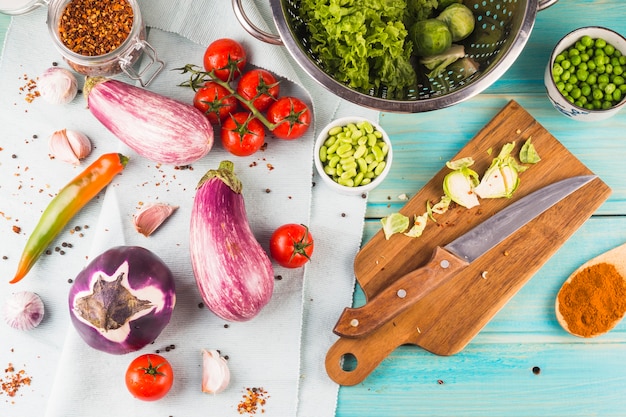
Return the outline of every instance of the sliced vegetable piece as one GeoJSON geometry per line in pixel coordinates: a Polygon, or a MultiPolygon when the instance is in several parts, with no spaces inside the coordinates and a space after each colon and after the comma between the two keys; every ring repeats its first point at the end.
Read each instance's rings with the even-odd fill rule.
{"type": "Polygon", "coordinates": [[[479,183],[478,174],[469,167],[475,163],[472,157],[466,157],[458,160],[446,162],[447,167],[454,170],[447,174],[443,182],[443,189],[445,194],[453,201],[460,205],[469,209],[480,204],[474,189],[479,183]]]}
{"type": "Polygon", "coordinates": [[[531,141],[531,136],[525,142],[522,147],[519,154],[520,162],[530,164],[534,164],[538,163],[541,159],[534,146],[531,141]]]}
{"type": "Polygon", "coordinates": [[[69,310],[71,321],[80,337],[92,348],[112,354],[124,354],[136,351],[153,342],[169,323],[176,301],[175,282],[171,270],[157,255],[147,249],[136,246],[118,246],[108,250],[93,259],[75,278],[68,297],[69,310]]]}
{"type": "Polygon", "coordinates": [[[384,233],[387,240],[394,234],[401,233],[405,231],[409,228],[410,218],[400,213],[393,213],[389,215],[382,218],[381,221],[383,228],[384,233]]]}
{"type": "Polygon", "coordinates": [[[427,202],[426,207],[428,216],[433,222],[437,222],[435,218],[434,219],[434,214],[443,214],[447,211],[452,200],[449,196],[445,195],[441,197],[439,202],[432,206],[430,201],[427,202]]]}
{"type": "Polygon", "coordinates": [[[428,213],[425,213],[419,216],[414,216],[414,223],[410,230],[404,234],[409,237],[420,237],[425,229],[427,224],[428,218],[428,213]]]}
{"type": "Polygon", "coordinates": [[[522,168],[511,154],[515,146],[515,142],[504,144],[498,156],[494,158],[490,166],[485,173],[480,183],[475,189],[476,194],[481,198],[510,198],[519,185],[519,173],[522,168]]]}

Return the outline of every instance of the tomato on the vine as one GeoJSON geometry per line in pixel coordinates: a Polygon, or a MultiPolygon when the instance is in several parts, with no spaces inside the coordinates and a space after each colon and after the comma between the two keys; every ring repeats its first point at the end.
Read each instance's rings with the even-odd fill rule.
{"type": "Polygon", "coordinates": [[[297,268],[302,266],[309,261],[314,249],[314,240],[307,226],[300,224],[290,223],[281,226],[275,230],[270,239],[270,253],[273,259],[280,265],[287,268],[297,268]]]}
{"type": "MultiPolygon", "coordinates": [[[[280,90],[279,82],[276,79],[273,74],[268,71],[261,69],[253,69],[243,74],[237,85],[237,93],[247,100],[251,101],[256,109],[262,112],[266,110],[278,97],[280,90]]],[[[247,105],[242,102],[244,108],[249,109],[247,105]]]]}
{"type": "Polygon", "coordinates": [[[126,386],[131,394],[138,399],[146,401],[154,401],[162,398],[168,393],[172,386],[174,376],[172,368],[170,364],[164,357],[154,354],[144,354],[134,359],[130,364],[126,372],[125,377],[126,386]]]}
{"type": "Polygon", "coordinates": [[[208,72],[214,71],[214,75],[222,81],[231,81],[237,79],[241,74],[247,62],[247,55],[245,50],[240,43],[232,39],[223,38],[215,41],[210,44],[205,51],[203,61],[205,70],[208,72]]]}
{"type": "Polygon", "coordinates": [[[252,155],[262,147],[265,141],[265,126],[249,112],[239,112],[230,115],[223,121],[221,129],[221,139],[223,147],[232,154],[238,156],[245,156],[252,155]]]}
{"type": "Polygon", "coordinates": [[[285,139],[289,140],[301,137],[309,128],[311,121],[311,111],[303,101],[295,97],[282,97],[270,105],[267,114],[268,121],[277,126],[271,131],[275,136],[281,139],[285,139]]]}
{"type": "Polygon", "coordinates": [[[218,125],[222,121],[230,114],[235,112],[238,107],[238,100],[224,87],[210,80],[202,87],[196,91],[193,101],[194,106],[205,114],[209,120],[214,125],[218,125]]]}

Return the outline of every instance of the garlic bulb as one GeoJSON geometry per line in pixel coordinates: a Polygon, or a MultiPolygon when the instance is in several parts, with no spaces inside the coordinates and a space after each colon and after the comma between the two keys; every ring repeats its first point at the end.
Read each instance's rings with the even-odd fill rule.
{"type": "Polygon", "coordinates": [[[223,391],[228,385],[230,381],[230,371],[226,360],[222,357],[221,357],[219,352],[215,350],[209,350],[203,349],[202,352],[203,365],[202,380],[202,392],[212,394],[216,394],[223,391]]]}
{"type": "Polygon", "coordinates": [[[78,90],[77,81],[73,73],[66,69],[55,67],[49,68],[38,78],[37,83],[40,95],[48,102],[52,104],[66,104],[72,101],[76,95],[78,90]]]}
{"type": "Polygon", "coordinates": [[[3,315],[5,320],[8,325],[15,329],[22,330],[30,330],[38,326],[44,317],[44,304],[38,295],[34,293],[26,291],[16,293],[6,301],[3,307],[3,315]]]}
{"type": "Polygon", "coordinates": [[[92,145],[88,137],[82,133],[75,131],[63,129],[53,133],[49,139],[49,148],[51,153],[54,157],[66,162],[76,165],[80,164],[80,160],[86,157],[91,153],[92,145]]]}
{"type": "Polygon", "coordinates": [[[147,205],[140,209],[134,216],[134,226],[137,231],[147,237],[151,235],[178,207],[160,203],[147,205]]]}

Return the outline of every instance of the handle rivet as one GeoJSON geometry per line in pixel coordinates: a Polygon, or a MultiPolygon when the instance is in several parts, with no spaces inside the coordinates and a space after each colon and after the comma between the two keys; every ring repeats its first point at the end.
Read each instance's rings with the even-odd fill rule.
{"type": "Polygon", "coordinates": [[[353,327],[357,327],[359,324],[359,320],[357,319],[353,319],[350,321],[350,325],[353,327]]]}
{"type": "Polygon", "coordinates": [[[450,262],[449,261],[444,259],[440,262],[440,266],[444,269],[446,269],[450,266],[450,262]]]}
{"type": "Polygon", "coordinates": [[[405,298],[407,294],[406,290],[403,289],[399,289],[397,292],[397,296],[400,298],[405,298]]]}

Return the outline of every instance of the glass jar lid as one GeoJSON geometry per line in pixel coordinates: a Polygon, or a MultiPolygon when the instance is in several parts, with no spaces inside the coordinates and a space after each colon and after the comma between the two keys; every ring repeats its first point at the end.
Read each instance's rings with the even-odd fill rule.
{"type": "Polygon", "coordinates": [[[0,13],[10,15],[19,15],[27,13],[33,10],[38,7],[46,4],[48,2],[45,0],[0,0],[0,13]]]}

